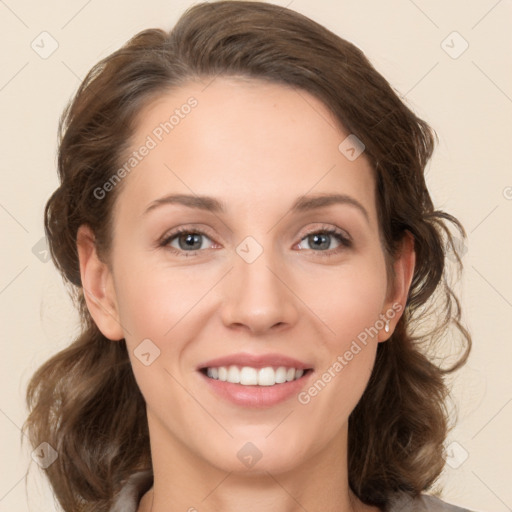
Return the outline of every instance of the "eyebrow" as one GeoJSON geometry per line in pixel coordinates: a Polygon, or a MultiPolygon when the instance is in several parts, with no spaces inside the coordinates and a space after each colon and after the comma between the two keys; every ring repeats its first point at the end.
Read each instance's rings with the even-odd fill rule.
{"type": "MultiPolygon", "coordinates": [[[[191,208],[203,210],[215,213],[225,213],[227,209],[223,202],[215,198],[208,196],[204,196],[180,194],[171,194],[155,200],[150,203],[143,213],[144,216],[149,212],[163,205],[172,204],[179,204],[191,208]]],[[[369,214],[362,204],[354,198],[345,194],[315,194],[317,195],[301,196],[292,204],[291,212],[304,212],[322,208],[335,204],[343,204],[352,206],[359,210],[369,223],[369,214]]]]}

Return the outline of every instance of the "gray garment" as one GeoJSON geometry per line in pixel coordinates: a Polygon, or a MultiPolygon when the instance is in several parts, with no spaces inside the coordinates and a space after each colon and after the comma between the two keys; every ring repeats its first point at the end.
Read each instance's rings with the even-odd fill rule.
{"type": "Polygon", "coordinates": [[[397,496],[390,505],[389,512],[471,512],[469,509],[463,508],[447,503],[436,497],[424,494],[417,498],[413,499],[407,495],[403,494],[397,496]]]}
{"type": "MultiPolygon", "coordinates": [[[[109,512],[136,512],[141,498],[150,488],[153,483],[153,475],[151,470],[135,472],[125,483],[116,499],[114,504],[109,512]]],[[[423,494],[418,499],[412,499],[406,495],[400,493],[392,502],[387,512],[472,512],[467,509],[451,505],[435,497],[423,494]]]]}

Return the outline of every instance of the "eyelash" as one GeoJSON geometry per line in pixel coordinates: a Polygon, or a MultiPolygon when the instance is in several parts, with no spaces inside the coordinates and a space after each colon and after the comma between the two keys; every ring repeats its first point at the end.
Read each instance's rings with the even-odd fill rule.
{"type": "MultiPolygon", "coordinates": [[[[205,251],[202,249],[187,251],[179,250],[169,246],[170,242],[182,234],[192,234],[204,236],[210,239],[213,239],[207,233],[201,230],[188,228],[187,226],[178,228],[163,238],[158,245],[164,248],[174,254],[183,257],[197,256],[199,252],[205,251]]],[[[326,234],[335,237],[340,243],[342,247],[320,251],[313,251],[323,257],[330,257],[335,256],[338,252],[344,248],[352,248],[352,241],[342,232],[331,227],[322,227],[305,234],[300,240],[301,241],[312,235],[319,234],[326,234]]]]}

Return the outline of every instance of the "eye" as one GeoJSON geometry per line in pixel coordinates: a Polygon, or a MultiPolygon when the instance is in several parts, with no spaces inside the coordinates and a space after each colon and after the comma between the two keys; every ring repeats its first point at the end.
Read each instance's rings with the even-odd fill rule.
{"type": "Polygon", "coordinates": [[[346,234],[339,230],[327,227],[316,231],[311,232],[301,239],[301,243],[305,240],[311,249],[321,249],[313,251],[323,253],[321,256],[331,256],[343,249],[346,248],[352,247],[352,242],[346,234]],[[334,248],[330,247],[333,240],[338,242],[338,246],[334,248]]]}
{"type": "Polygon", "coordinates": [[[183,228],[179,228],[164,238],[160,243],[161,246],[168,248],[172,252],[178,255],[187,257],[192,256],[196,256],[197,252],[205,248],[203,244],[204,239],[211,240],[202,230],[194,230],[184,227],[183,228]]]}

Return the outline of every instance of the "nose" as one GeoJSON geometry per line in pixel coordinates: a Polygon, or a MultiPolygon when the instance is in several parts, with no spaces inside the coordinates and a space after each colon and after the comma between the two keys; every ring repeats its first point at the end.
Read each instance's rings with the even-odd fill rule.
{"type": "Polygon", "coordinates": [[[299,309],[300,301],[294,293],[292,279],[289,272],[282,263],[273,258],[271,250],[264,250],[256,260],[250,263],[235,253],[234,266],[223,284],[223,297],[221,315],[224,325],[230,328],[246,329],[255,334],[262,334],[270,330],[274,331],[288,328],[296,322],[299,316],[299,309]]]}

